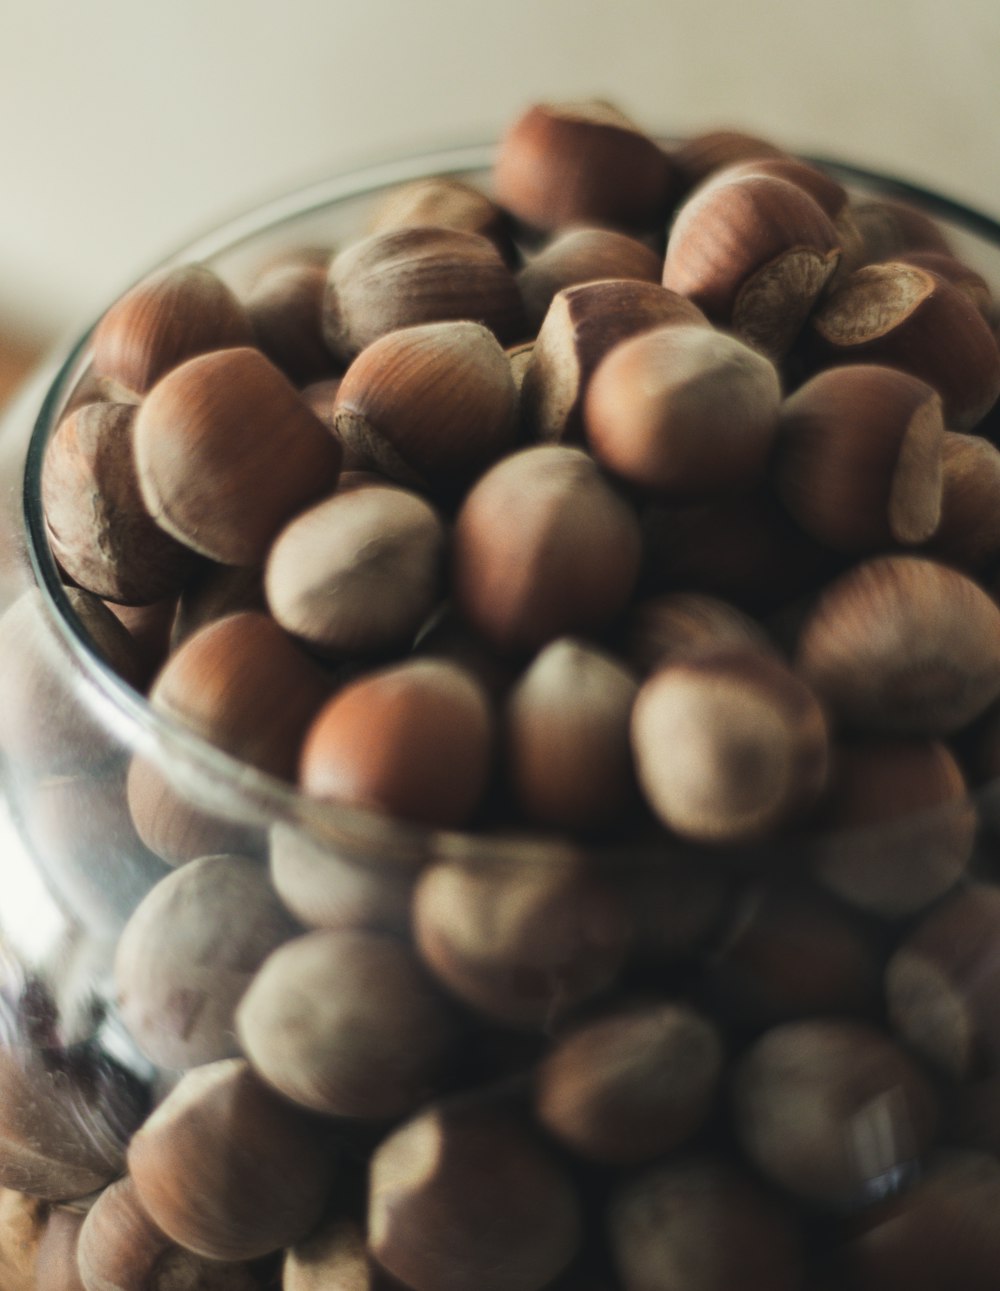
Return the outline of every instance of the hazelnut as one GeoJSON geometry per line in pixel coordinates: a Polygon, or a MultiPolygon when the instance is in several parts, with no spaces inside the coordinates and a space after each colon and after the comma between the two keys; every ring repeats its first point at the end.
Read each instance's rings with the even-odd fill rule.
{"type": "Polygon", "coordinates": [[[582,226],[571,226],[553,237],[518,273],[518,284],[524,301],[528,324],[533,332],[538,332],[556,292],[575,285],[604,279],[637,280],[659,283],[662,271],[662,256],[639,240],[607,228],[582,226]]]}
{"type": "Polygon", "coordinates": [[[498,200],[528,225],[546,230],[586,221],[628,228],[654,227],[665,219],[673,198],[675,183],[671,162],[661,149],[614,106],[601,100],[577,103],[539,104],[528,109],[508,129],[501,140],[494,163],[493,180],[498,200]]]}
{"type": "Polygon", "coordinates": [[[206,352],[251,344],[252,334],[248,316],[231,291],[208,266],[192,264],[159,270],[133,287],[105,312],[93,335],[93,372],[99,377],[104,378],[134,397],[144,396],[160,378],[188,359],[206,352]]]}
{"type": "Polygon", "coordinates": [[[516,426],[517,395],[508,360],[494,335],[479,323],[455,321],[408,327],[376,339],[359,354],[345,373],[338,391],[334,411],[334,431],[355,459],[408,486],[452,495],[513,446],[516,426]]]}
{"type": "Polygon", "coordinates": [[[671,148],[669,155],[680,175],[683,191],[688,191],[712,175],[728,167],[751,161],[773,158],[785,158],[789,155],[768,140],[741,130],[723,128],[695,134],[671,148]]]}
{"type": "Polygon", "coordinates": [[[937,736],[956,731],[983,712],[1000,692],[1000,610],[985,591],[960,572],[921,557],[889,555],[864,560],[825,588],[803,627],[798,643],[797,668],[838,720],[851,727],[888,734],[937,736]]]}
{"type": "Polygon", "coordinates": [[[236,1261],[252,1259],[288,1246],[306,1235],[321,1218],[336,1166],[330,1132],[316,1119],[266,1089],[243,1059],[226,1059],[188,1070],[134,1135],[128,1147],[128,1168],[141,1205],[157,1227],[182,1247],[209,1260],[236,1261]]]}
{"type": "Polygon", "coordinates": [[[876,1028],[862,1022],[833,1019],[792,1022],[768,1031],[739,1059],[732,1084],[736,1127],[746,1152],[764,1175],[797,1196],[826,1207],[847,1208],[879,1196],[888,1182],[914,1166],[932,1137],[938,1115],[932,1086],[902,1048],[876,1028]]]}
{"type": "Polygon", "coordinates": [[[992,317],[993,297],[990,287],[985,278],[969,265],[948,252],[929,250],[900,251],[893,259],[931,272],[951,282],[966,293],[989,324],[992,317]]]}
{"type": "Polygon", "coordinates": [[[745,649],[682,660],[657,671],[641,686],[632,713],[632,745],[640,786],[660,821],[684,837],[708,843],[736,843],[761,837],[795,818],[818,797],[826,779],[828,751],[826,719],[814,695],[782,662],[758,651],[745,649]]]}
{"type": "Polygon", "coordinates": [[[246,299],[246,307],[255,343],[268,359],[296,385],[305,385],[329,376],[336,368],[335,360],[324,343],[321,322],[322,306],[325,292],[329,253],[305,251],[267,266],[253,282],[246,299]]]}
{"type": "Polygon", "coordinates": [[[781,394],[779,378],[773,363],[739,340],[703,326],[674,324],[625,339],[604,356],[594,372],[585,396],[583,419],[588,443],[599,464],[647,494],[679,502],[698,501],[748,491],[762,479],[776,432],[781,394]]]}
{"type": "Polygon", "coordinates": [[[367,1120],[387,1120],[412,1112],[427,1098],[442,1075],[455,1039],[453,1020],[412,952],[393,936],[375,932],[344,929],[312,932],[275,951],[260,968],[238,1008],[235,1024],[243,1050],[259,1076],[291,1101],[325,1115],[367,1120]]]}
{"type": "Polygon", "coordinates": [[[534,651],[558,636],[597,630],[611,622],[627,602],[637,575],[640,555],[639,526],[631,506],[602,475],[593,460],[580,450],[560,444],[531,447],[505,458],[480,477],[467,496],[458,514],[454,533],[452,579],[456,605],[485,637],[506,652],[534,651]]]}
{"type": "Polygon", "coordinates": [[[481,235],[493,243],[509,267],[516,268],[518,256],[513,242],[509,217],[503,209],[474,186],[452,176],[436,176],[414,180],[389,190],[379,203],[368,224],[368,231],[373,234],[414,227],[430,227],[456,230],[481,235]]]}
{"type": "Polygon", "coordinates": [[[622,651],[628,663],[643,678],[671,663],[729,648],[755,647],[767,652],[772,649],[765,632],[757,621],[722,599],[694,592],[675,592],[637,600],[629,612],[623,630],[622,651]]]}
{"type": "Polygon", "coordinates": [[[837,232],[828,216],[803,189],[780,178],[755,174],[729,180],[724,172],[690,196],[677,213],[669,235],[662,284],[693,301],[717,325],[732,330],[748,344],[777,360],[791,348],[812,308],[837,268],[841,253],[837,232]]]}
{"type": "Polygon", "coordinates": [[[135,424],[135,455],[144,501],[158,524],[194,550],[226,565],[260,564],[274,535],[301,507],[333,490],[342,457],[339,445],[306,406],[286,378],[257,350],[247,348],[222,351],[190,360],[159,382],[142,403],[135,424]]]}
{"type": "Polygon", "coordinates": [[[424,227],[409,227],[373,235],[342,250],[330,263],[322,320],[324,340],[338,360],[348,362],[374,341],[391,332],[416,325],[457,320],[475,320],[489,328],[504,345],[523,339],[526,329],[523,306],[514,276],[491,241],[480,235],[459,230],[424,227]]]}
{"type": "Polygon", "coordinates": [[[875,263],[894,259],[901,253],[916,251],[929,251],[948,254],[951,250],[946,236],[936,221],[921,210],[904,201],[885,198],[871,198],[853,202],[853,210],[855,221],[862,235],[865,263],[875,263]]]}
{"type": "Polygon", "coordinates": [[[942,441],[942,488],[940,521],[935,531],[922,547],[927,553],[945,562],[973,572],[982,570],[995,563],[1000,555],[1000,510],[995,503],[1000,493],[1000,449],[980,435],[945,431],[942,441]]]}
{"type": "Polygon", "coordinates": [[[139,904],[118,940],[114,967],[120,1016],[140,1050],[158,1066],[181,1069],[239,1054],[234,1029],[235,1008],[260,965],[276,946],[294,936],[298,928],[282,907],[268,880],[266,870],[258,863],[242,857],[221,855],[200,858],[161,879],[139,904]],[[229,915],[238,909],[239,921],[232,922],[229,915]]]}
{"type": "Polygon", "coordinates": [[[579,1206],[566,1171],[510,1112],[487,1104],[454,1101],[425,1110],[381,1142],[371,1161],[368,1217],[370,1250],[380,1265],[414,1291],[540,1291],[570,1262],[582,1238],[579,1206]]]}

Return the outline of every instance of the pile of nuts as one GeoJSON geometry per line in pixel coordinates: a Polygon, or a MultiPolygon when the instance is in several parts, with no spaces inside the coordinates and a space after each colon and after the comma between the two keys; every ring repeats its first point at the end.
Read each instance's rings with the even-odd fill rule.
{"type": "Polygon", "coordinates": [[[86,1083],[89,1124],[39,1130],[38,1114],[0,1117],[0,1183],[53,1204],[39,1246],[39,1287],[165,1291],[169,1287],[471,1291],[995,1291],[1000,1252],[1000,889],[990,869],[989,823],[969,793],[1000,772],[1000,347],[991,289],[924,213],[896,201],[852,199],[833,176],[751,135],[720,130],[665,149],[608,104],[533,106],[503,136],[488,195],[455,178],[427,179],[387,194],[363,239],[340,249],[296,250],[268,264],[242,300],[203,264],[160,271],[119,299],[95,329],[91,367],[47,446],[41,485],[50,547],[101,650],[157,709],[248,765],[293,783],[309,798],[426,827],[420,864],[369,864],[277,827],[265,862],[181,793],[147,749],[112,783],[137,845],[168,865],[128,919],[116,944],[115,1009],[157,1080],[66,1068],[58,1079],[86,1083]]]}

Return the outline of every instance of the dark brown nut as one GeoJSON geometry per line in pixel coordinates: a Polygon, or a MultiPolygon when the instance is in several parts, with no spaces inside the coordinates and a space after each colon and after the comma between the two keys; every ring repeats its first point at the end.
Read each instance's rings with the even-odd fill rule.
{"type": "Polygon", "coordinates": [[[46,1291],[87,1291],[78,1268],[77,1249],[80,1230],[84,1221],[84,1212],[57,1207],[50,1212],[38,1245],[35,1278],[37,1287],[46,1291]]]}
{"type": "Polygon", "coordinates": [[[664,505],[647,506],[641,517],[644,551],[642,584],[648,592],[686,590],[715,595],[758,614],[777,609],[817,587],[840,567],[840,559],[802,533],[768,489],[759,489],[743,497],[683,507],[664,505]]]}
{"type": "Polygon", "coordinates": [[[945,432],[942,442],[942,489],[940,521],[933,535],[924,545],[924,550],[943,561],[976,572],[994,564],[1000,555],[1000,508],[995,504],[1000,493],[1000,449],[980,435],[945,432]]]}
{"type": "Polygon", "coordinates": [[[865,560],[829,585],[818,600],[802,629],[798,644],[797,668],[838,720],[851,727],[889,734],[938,736],[956,731],[983,712],[1000,692],[1000,610],[986,592],[960,572],[923,558],[890,555],[865,560]]]}
{"type": "Polygon", "coordinates": [[[410,1113],[426,1100],[443,1074],[456,1037],[454,1020],[410,949],[392,935],[345,929],[311,932],[276,950],[259,970],[236,1012],[237,1031],[243,1050],[260,1077],[293,1102],[325,1115],[366,1120],[388,1120],[410,1113]]]}
{"type": "Polygon", "coordinates": [[[873,551],[894,544],[923,544],[932,536],[940,521],[942,501],[942,449],[944,426],[941,399],[933,388],[917,378],[891,368],[860,363],[820,372],[783,403],[772,470],[777,492],[802,530],[834,550],[850,553],[873,551]]]}
{"type": "Polygon", "coordinates": [[[535,439],[557,441],[580,438],[583,432],[582,411],[587,386],[600,360],[619,342],[652,328],[679,323],[709,326],[702,312],[688,300],[656,284],[634,280],[613,279],[568,287],[556,293],[540,328],[522,388],[522,418],[535,439]]]}
{"type": "Polygon", "coordinates": [[[702,326],[673,325],[639,334],[618,344],[599,362],[586,391],[583,416],[586,438],[595,457],[605,468],[648,494],[677,502],[701,501],[751,490],[762,478],[777,430],[781,391],[778,373],[771,361],[735,338],[702,326]]]}
{"type": "Polygon", "coordinates": [[[769,141],[743,131],[732,129],[717,129],[692,136],[672,148],[669,155],[680,175],[683,190],[687,191],[712,175],[728,167],[750,161],[772,158],[788,158],[786,152],[769,141]]]}
{"type": "Polygon", "coordinates": [[[707,1118],[715,1098],[724,1058],[720,1034],[710,1020],[689,1006],[663,1001],[623,1010],[588,1023],[555,1040],[535,1075],[534,1112],[545,1129],[583,1158],[615,1164],[637,1164],[669,1152],[693,1136],[707,1118]]]}
{"type": "Polygon", "coordinates": [[[866,264],[895,259],[899,253],[917,251],[950,252],[948,241],[940,226],[926,213],[903,201],[881,198],[856,201],[853,206],[855,221],[862,235],[866,264]]]}
{"type": "Polygon", "coordinates": [[[891,1024],[907,1045],[958,1079],[1000,1072],[1000,1033],[995,1004],[1000,986],[1000,888],[978,884],[963,889],[925,915],[893,955],[886,972],[885,988],[891,1024]]]}
{"type": "Polygon", "coordinates": [[[189,1070],[134,1135],[128,1149],[128,1167],[141,1205],[158,1228],[184,1248],[207,1259],[237,1261],[253,1259],[292,1244],[306,1235],[321,1218],[337,1165],[329,1131],[319,1120],[288,1103],[261,1083],[243,1059],[227,1059],[189,1070]]]}
{"type": "Polygon", "coordinates": [[[721,1159],[698,1157],[661,1163],[622,1184],[612,1199],[608,1220],[614,1259],[624,1291],[744,1291],[800,1291],[802,1271],[801,1245],[790,1217],[762,1186],[736,1167],[721,1159]]]}
{"type": "Polygon", "coordinates": [[[300,746],[307,727],[327,697],[330,689],[320,670],[269,617],[254,611],[229,615],[199,630],[175,651],[159,675],[149,696],[154,708],[174,718],[217,747],[259,769],[290,780],[295,778],[300,746]]]}
{"type": "Polygon", "coordinates": [[[161,377],[188,359],[210,351],[252,344],[252,332],[247,314],[228,287],[207,266],[196,264],[161,270],[134,286],[106,312],[93,334],[93,372],[99,377],[107,378],[137,397],[146,394],[161,377]]]}
{"type": "Polygon", "coordinates": [[[256,565],[262,561],[275,534],[301,508],[334,489],[341,458],[340,445],[309,410],[288,381],[259,351],[243,347],[197,357],[176,368],[159,382],[142,403],[134,427],[135,456],[144,502],[158,524],[192,549],[227,565],[256,565]]]}
{"type": "Polygon", "coordinates": [[[961,1287],[963,1291],[993,1291],[1000,1254],[1000,1232],[995,1221],[1000,1200],[1000,1169],[995,1157],[982,1153],[955,1153],[941,1159],[913,1187],[866,1215],[862,1233],[845,1244],[844,1259],[850,1278],[849,1285],[860,1291],[932,1291],[945,1287],[961,1287]]]}
{"type": "Polygon", "coordinates": [[[106,599],[144,606],[177,593],[194,569],[195,555],[159,527],[149,514],[141,496],[133,452],[134,404],[96,403],[82,407],[61,421],[46,449],[42,470],[41,489],[47,533],[52,552],[62,568],[78,585],[106,599]]]}
{"type": "Polygon", "coordinates": [[[985,278],[969,265],[950,253],[931,250],[913,250],[901,252],[892,258],[929,271],[951,282],[966,293],[975,306],[988,322],[992,319],[993,295],[985,278]]]}
{"type": "Polygon", "coordinates": [[[662,256],[641,241],[610,229],[595,227],[569,227],[551,239],[518,273],[518,282],[524,302],[528,324],[532,332],[538,331],[556,293],[571,286],[606,279],[628,280],[635,279],[659,284],[662,272],[662,256]]]}
{"type": "Polygon", "coordinates": [[[627,603],[638,572],[641,538],[635,512],[584,451],[561,445],[531,447],[503,459],[482,476],[468,493],[456,520],[453,545],[452,589],[457,606],[487,639],[506,652],[531,652],[562,635],[591,632],[609,624],[627,603]]]}
{"type": "Polygon", "coordinates": [[[414,1291],[540,1291],[571,1261],[581,1240],[581,1216],[569,1176],[513,1114],[477,1102],[440,1104],[407,1122],[379,1145],[371,1162],[368,1217],[370,1250],[380,1265],[414,1291]]]}
{"type": "Polygon", "coordinates": [[[281,531],[271,548],[265,568],[265,590],[271,612],[282,627],[321,654],[335,658],[384,655],[408,648],[443,594],[447,532],[443,518],[423,497],[399,488],[373,485],[332,496],[303,512],[281,531]]]}
{"type": "Polygon", "coordinates": [[[282,1267],[282,1291],[397,1291],[399,1285],[375,1265],[367,1248],[360,1226],[349,1218],[335,1214],[304,1241],[286,1251],[282,1267]]]}
{"type": "Polygon", "coordinates": [[[154,1224],[141,1206],[132,1181],[127,1175],[105,1189],[86,1213],[79,1235],[77,1257],[82,1285],[86,1291],[201,1291],[261,1291],[267,1285],[262,1268],[258,1264],[219,1262],[204,1259],[179,1247],[154,1224]]]}
{"type": "Polygon", "coordinates": [[[514,445],[518,397],[507,358],[493,333],[477,322],[451,321],[408,327],[376,339],[355,358],[341,381],[334,412],[334,431],[354,459],[412,488],[455,494],[514,445]]]}
{"type": "Polygon", "coordinates": [[[338,253],[330,266],[323,308],[323,336],[336,358],[348,363],[366,347],[388,333],[411,326],[444,321],[475,320],[489,328],[503,345],[523,339],[527,329],[521,297],[513,274],[489,239],[465,231],[425,227],[411,227],[370,236],[338,253]]]}
{"type": "Polygon", "coordinates": [[[192,862],[162,879],[139,904],[118,940],[114,971],[120,1015],[138,1047],[154,1064],[180,1070],[240,1053],[234,1030],[235,1008],[268,954],[299,931],[269,883],[266,870],[257,862],[238,856],[208,856],[192,862]]]}
{"type": "Polygon", "coordinates": [[[737,843],[768,835],[796,818],[819,797],[827,775],[828,737],[825,717],[813,693],[779,660],[751,649],[717,653],[680,661],[659,670],[641,686],[632,714],[632,744],[638,778],[645,797],[660,820],[681,836],[705,843],[737,843]]]}
{"type": "Polygon", "coordinates": [[[622,635],[622,654],[637,674],[644,678],[666,665],[705,654],[733,648],[753,647],[769,653],[773,648],[763,628],[752,618],[724,600],[704,594],[677,592],[650,597],[637,601],[629,613],[622,635]]]}
{"type": "Polygon", "coordinates": [[[840,905],[823,894],[784,878],[752,883],[735,902],[719,939],[709,948],[704,965],[705,980],[715,1009],[738,1026],[755,1028],[798,1019],[843,1015],[873,1016],[880,1007],[882,963],[871,937],[840,905]]]}
{"type": "Polygon", "coordinates": [[[502,1023],[523,1028],[546,1028],[580,1004],[606,989],[616,979],[625,957],[630,927],[615,890],[587,871],[578,854],[547,840],[538,855],[530,846],[524,855],[444,861],[431,865],[419,878],[413,904],[414,934],[421,954],[437,978],[459,999],[502,1023]]]}
{"type": "Polygon", "coordinates": [[[263,585],[263,568],[256,566],[230,566],[206,562],[197,575],[182,592],[172,628],[170,646],[174,651],[199,629],[230,614],[247,611],[262,611],[267,608],[263,585]]]}
{"type": "Polygon", "coordinates": [[[861,1022],[833,1019],[792,1022],[766,1032],[739,1061],[732,1084],[736,1128],[745,1149],[764,1175],[797,1196],[825,1207],[848,1208],[879,1197],[890,1182],[915,1166],[936,1129],[937,1107],[932,1085],[905,1051],[877,1028],[861,1022]]]}
{"type": "Polygon", "coordinates": [[[811,869],[816,878],[839,897],[864,910],[888,918],[908,917],[939,898],[960,879],[972,854],[976,832],[976,812],[957,761],[944,744],[933,740],[881,741],[848,744],[835,750],[831,788],[816,823],[820,836],[810,846],[811,869]]]}
{"type": "Polygon", "coordinates": [[[438,176],[414,180],[390,190],[379,203],[368,224],[368,231],[373,234],[414,227],[430,227],[456,230],[481,235],[493,243],[511,269],[516,267],[518,256],[513,242],[509,216],[491,198],[470,184],[450,176],[438,176]]]}
{"type": "Polygon", "coordinates": [[[272,882],[283,903],[304,926],[316,928],[343,929],[351,928],[407,934],[409,928],[409,917],[416,867],[382,861],[373,857],[355,857],[338,846],[291,826],[276,824],[270,834],[270,870],[272,882]]]}
{"type": "Polygon", "coordinates": [[[669,235],[662,284],[695,302],[715,324],[730,329],[750,345],[777,360],[789,351],[811,310],[838,267],[841,252],[838,235],[830,219],[806,192],[783,179],[757,174],[729,181],[724,173],[692,194],[678,211],[669,235]]]}
{"type": "Polygon", "coordinates": [[[493,179],[497,199],[528,225],[546,230],[586,221],[628,228],[657,227],[667,216],[675,191],[674,168],[665,153],[618,109],[605,101],[534,105],[513,122],[501,139],[494,164],[493,179]]]}
{"type": "Polygon", "coordinates": [[[899,261],[866,265],[844,278],[810,320],[812,342],[825,363],[877,363],[899,368],[932,385],[942,397],[946,425],[952,430],[970,430],[988,413],[1000,394],[1000,349],[980,311],[957,285],[931,272],[899,261]]]}
{"type": "Polygon", "coordinates": [[[131,606],[105,601],[107,607],[126,629],[135,644],[137,661],[141,669],[140,686],[144,691],[164,663],[169,652],[171,634],[179,603],[178,598],[173,596],[147,605],[131,606]]]}
{"type": "Polygon", "coordinates": [[[329,258],[328,254],[305,252],[269,265],[252,284],[246,299],[246,308],[256,346],[296,385],[304,385],[331,375],[338,366],[323,341],[321,319],[329,258]]]}
{"type": "Polygon", "coordinates": [[[445,827],[460,827],[474,815],[486,789],[492,757],[494,721],[486,693],[467,671],[441,660],[411,659],[360,678],[339,691],[317,715],[306,736],[299,764],[299,782],[306,795],[381,811],[406,820],[445,827]]]}
{"type": "Polygon", "coordinates": [[[636,798],[629,740],[629,719],[638,687],[633,675],[613,657],[579,640],[561,637],[542,650],[509,693],[504,712],[504,743],[505,769],[517,807],[532,821],[585,831],[614,823],[636,798]]]}

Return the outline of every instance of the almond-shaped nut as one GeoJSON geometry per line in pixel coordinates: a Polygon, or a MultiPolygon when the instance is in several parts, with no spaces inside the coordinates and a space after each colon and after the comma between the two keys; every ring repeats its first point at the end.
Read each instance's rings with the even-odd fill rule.
{"type": "Polygon", "coordinates": [[[246,298],[246,307],[255,343],[268,359],[298,386],[330,376],[339,366],[324,342],[322,331],[322,306],[325,293],[329,254],[307,251],[280,260],[264,268],[252,284],[246,298]]]}
{"type": "Polygon", "coordinates": [[[962,289],[931,271],[898,261],[863,266],[842,280],[809,320],[812,342],[825,363],[881,363],[904,370],[933,386],[942,398],[946,427],[955,431],[970,430],[990,411],[1000,394],[1000,349],[981,313],[962,289]]]}
{"type": "Polygon", "coordinates": [[[600,360],[620,341],[652,328],[677,323],[709,325],[701,311],[687,299],[654,283],[616,278],[566,287],[555,294],[538,334],[522,386],[522,419],[533,438],[552,441],[580,438],[582,431],[582,409],[587,386],[600,360]]]}
{"type": "Polygon", "coordinates": [[[206,1259],[236,1261],[253,1259],[280,1249],[304,1237],[320,1219],[338,1166],[329,1129],[318,1119],[273,1093],[255,1076],[245,1060],[236,1058],[211,1063],[188,1070],[135,1134],[128,1147],[128,1168],[142,1207],[161,1230],[181,1246],[206,1259]]]}
{"type": "Polygon", "coordinates": [[[562,635],[590,632],[609,624],[626,605],[638,573],[641,541],[636,513],[585,452],[562,444],[531,447],[505,458],[480,477],[466,497],[457,517],[453,542],[452,582],[456,604],[478,630],[499,647],[512,652],[529,652],[562,635]]]}
{"type": "Polygon", "coordinates": [[[325,1115],[364,1120],[390,1120],[410,1113],[427,1100],[445,1074],[457,1034],[452,1014],[412,951],[393,935],[345,928],[313,932],[293,940],[274,952],[260,968],[236,1011],[236,1027],[242,1049],[261,1078],[291,1101],[325,1115]]]}
{"type": "Polygon", "coordinates": [[[528,322],[532,332],[537,332],[556,293],[568,287],[592,281],[611,279],[625,280],[634,279],[659,283],[662,272],[662,256],[641,241],[610,229],[599,227],[571,226],[550,239],[537,254],[531,257],[518,274],[518,283],[524,300],[528,322]]]}
{"type": "Polygon", "coordinates": [[[654,673],[640,689],[632,714],[632,741],[638,779],[649,804],[663,823],[684,837],[708,843],[735,843],[765,836],[798,817],[819,795],[825,783],[828,763],[828,735],[825,715],[812,691],[778,659],[751,649],[716,653],[679,661],[654,673]]]}
{"type": "Polygon", "coordinates": [[[666,154],[625,115],[606,101],[533,105],[512,123],[499,143],[492,177],[498,200],[528,225],[545,230],[587,221],[627,228],[654,227],[665,219],[676,190],[673,167],[666,154]]]}
{"type": "Polygon", "coordinates": [[[184,1069],[240,1053],[233,1025],[237,1005],[266,956],[299,931],[269,883],[266,867],[244,857],[223,855],[202,857],[165,876],[143,899],[122,932],[116,950],[114,971],[120,1015],[138,1047],[156,1066],[184,1069]],[[239,911],[239,920],[231,920],[232,911],[239,911]]]}
{"type": "Polygon", "coordinates": [[[276,533],[298,510],[334,489],[341,460],[341,447],[299,397],[287,378],[256,349],[238,348],[192,358],[158,382],[140,407],[134,429],[136,462],[144,501],[157,523],[189,547],[226,565],[259,565],[276,533]]]}
{"type": "Polygon", "coordinates": [[[1000,609],[987,593],[968,577],[942,564],[915,556],[891,555],[866,559],[827,586],[802,627],[797,649],[797,668],[841,723],[858,729],[893,734],[938,736],[955,732],[981,714],[1000,693],[1000,609]]]}
{"type": "Polygon", "coordinates": [[[342,250],[331,262],[323,308],[323,334],[327,345],[338,359],[349,363],[360,351],[387,333],[412,326],[445,321],[475,320],[492,330],[503,345],[523,339],[526,331],[523,306],[515,278],[492,242],[480,235],[459,230],[424,227],[411,227],[375,234],[342,250]]]}
{"type": "Polygon", "coordinates": [[[780,178],[756,174],[728,181],[723,175],[692,194],[679,210],[669,233],[662,284],[695,302],[715,324],[730,329],[755,348],[779,360],[793,345],[808,315],[838,267],[841,251],[838,235],[828,216],[804,190],[780,178]]]}
{"type": "Polygon", "coordinates": [[[452,320],[404,328],[377,339],[357,356],[341,380],[334,409],[334,430],[350,456],[407,486],[454,495],[515,444],[517,394],[508,360],[495,336],[479,323],[452,320]]]}
{"type": "Polygon", "coordinates": [[[773,472],[777,492],[800,528],[837,552],[859,553],[897,544],[920,545],[932,537],[940,520],[942,500],[942,450],[944,427],[941,399],[933,388],[919,379],[889,367],[859,363],[821,371],[782,404],[773,472]]]}
{"type": "Polygon", "coordinates": [[[155,523],[143,502],[134,458],[133,431],[136,406],[106,402],[84,405],[61,421],[45,450],[40,488],[51,551],[66,574],[79,585],[104,599],[145,606],[177,593],[196,568],[195,554],[155,523]]]}
{"type": "Polygon", "coordinates": [[[133,396],[143,396],[162,376],[189,358],[209,351],[252,344],[252,332],[246,312],[224,282],[206,265],[193,264],[157,271],[129,290],[104,314],[95,331],[93,342],[93,371],[133,396]]]}
{"type": "Polygon", "coordinates": [[[373,234],[412,227],[433,227],[463,231],[484,236],[495,245],[506,263],[513,268],[517,266],[518,254],[512,238],[511,222],[507,213],[492,199],[472,185],[452,176],[433,176],[414,180],[390,189],[379,202],[368,223],[368,232],[373,234]]]}
{"type": "Polygon", "coordinates": [[[638,686],[633,676],[614,657],[584,642],[562,637],[539,652],[507,696],[503,721],[504,768],[517,807],[532,821],[583,831],[611,824],[632,805],[636,795],[629,740],[629,719],[638,686]]]}
{"type": "Polygon", "coordinates": [[[414,1117],[381,1142],[371,1161],[367,1235],[371,1252],[380,1265],[414,1291],[541,1291],[570,1263],[582,1238],[582,1219],[570,1175],[554,1155],[509,1110],[471,1101],[440,1104],[414,1117]]]}
{"type": "Polygon", "coordinates": [[[781,386],[775,364],[736,338],[709,328],[676,324],[638,334],[618,344],[599,362],[586,391],[583,414],[586,439],[597,460],[611,472],[650,495],[683,503],[749,491],[762,479],[778,426],[781,386]]]}
{"type": "Polygon", "coordinates": [[[485,793],[492,759],[493,717],[485,690],[464,670],[448,662],[430,659],[411,659],[363,676],[343,688],[318,712],[304,740],[299,767],[299,783],[308,796],[379,810],[407,820],[446,827],[460,827],[471,819],[485,793]]]}

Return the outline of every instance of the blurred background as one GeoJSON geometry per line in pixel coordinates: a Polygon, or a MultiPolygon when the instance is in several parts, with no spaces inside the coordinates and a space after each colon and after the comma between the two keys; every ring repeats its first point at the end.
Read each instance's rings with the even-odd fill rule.
{"type": "Polygon", "coordinates": [[[174,0],[168,5],[120,0],[35,0],[28,6],[0,0],[4,19],[0,55],[3,200],[0,204],[0,394],[37,354],[91,321],[103,305],[158,259],[192,236],[259,200],[360,164],[444,144],[488,140],[532,100],[600,96],[612,99],[650,131],[682,133],[729,123],[764,134],[793,149],[845,159],[928,184],[1000,218],[1000,5],[991,0],[844,0],[832,5],[806,0],[456,0],[174,0]]]}

